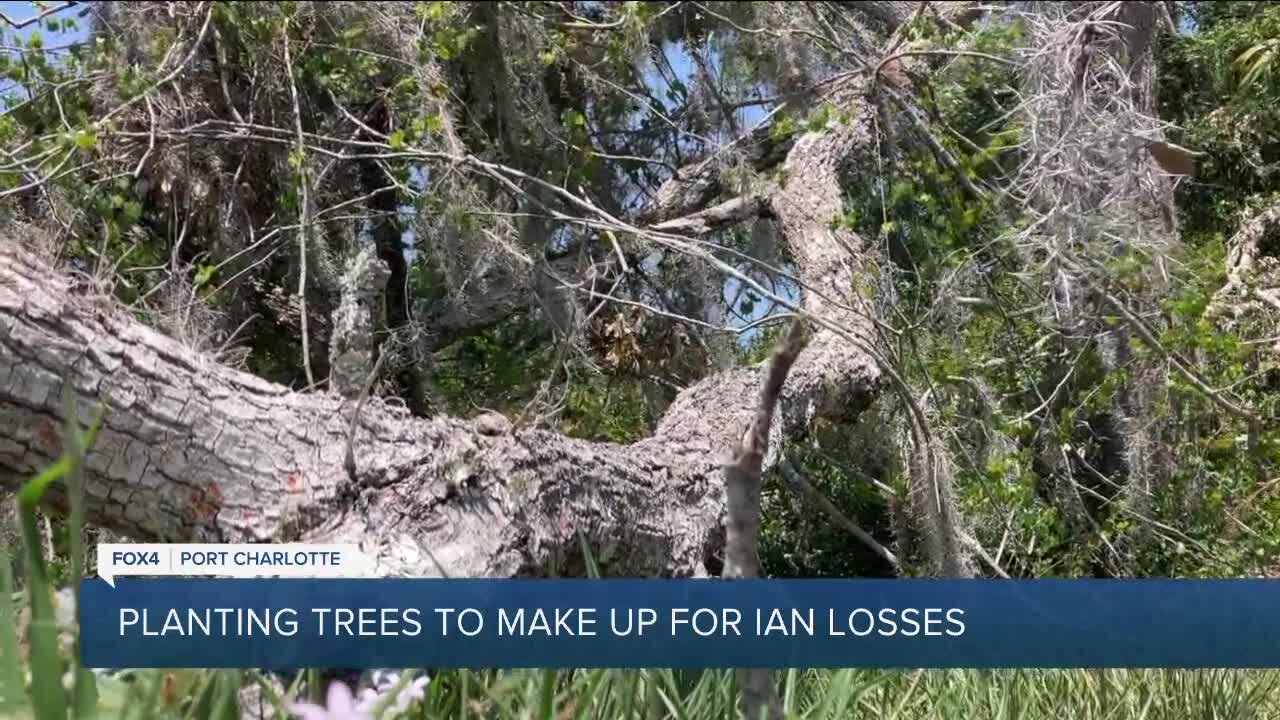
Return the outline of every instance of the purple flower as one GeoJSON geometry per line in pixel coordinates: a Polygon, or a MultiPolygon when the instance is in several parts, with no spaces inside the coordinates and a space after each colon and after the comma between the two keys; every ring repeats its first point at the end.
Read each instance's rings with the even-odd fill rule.
{"type": "Polygon", "coordinates": [[[307,703],[294,703],[289,710],[303,720],[373,720],[367,711],[356,707],[351,690],[344,684],[340,682],[332,682],[329,687],[325,707],[307,703]]]}

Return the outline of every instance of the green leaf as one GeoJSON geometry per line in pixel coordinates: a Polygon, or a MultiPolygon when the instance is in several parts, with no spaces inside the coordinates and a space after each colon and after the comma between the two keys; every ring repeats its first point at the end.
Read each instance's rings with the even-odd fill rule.
{"type": "Polygon", "coordinates": [[[74,140],[77,146],[87,150],[96,147],[97,141],[96,133],[92,131],[82,130],[78,130],[75,135],[74,140]]]}
{"type": "Polygon", "coordinates": [[[193,282],[197,288],[203,287],[209,283],[217,269],[215,265],[201,265],[193,282]]]}
{"type": "Polygon", "coordinates": [[[388,140],[390,147],[397,150],[403,148],[405,143],[405,133],[401,130],[397,130],[390,134],[388,140]]]}
{"type": "Polygon", "coordinates": [[[776,141],[782,141],[795,134],[797,130],[795,120],[789,116],[780,114],[775,120],[770,127],[769,134],[770,139],[776,141]]]}
{"type": "Polygon", "coordinates": [[[131,200],[125,202],[122,209],[125,219],[130,223],[137,223],[141,217],[142,213],[142,207],[140,203],[136,201],[131,200]]]}
{"type": "Polygon", "coordinates": [[[412,97],[418,90],[418,84],[415,78],[411,77],[405,77],[398,81],[395,85],[392,92],[395,96],[402,98],[412,97]]]}
{"type": "Polygon", "coordinates": [[[48,486],[53,482],[62,478],[70,470],[71,462],[70,457],[64,456],[53,464],[46,468],[19,490],[18,501],[20,508],[26,508],[34,511],[38,506],[39,502],[48,486]]]}
{"type": "Polygon", "coordinates": [[[1245,50],[1237,57],[1236,62],[1242,64],[1247,64],[1254,55],[1263,52],[1276,45],[1277,40],[1273,39],[1258,43],[1245,50]]]}
{"type": "Polygon", "coordinates": [[[77,667],[75,671],[74,694],[72,699],[73,711],[72,716],[78,718],[91,718],[97,716],[98,694],[95,674],[90,670],[83,667],[77,667]]]}
{"type": "MultiPolygon", "coordinates": [[[[64,431],[67,446],[66,452],[72,459],[72,464],[64,480],[70,502],[69,533],[69,558],[71,567],[70,582],[73,592],[75,607],[80,607],[80,581],[83,575],[84,548],[83,543],[84,507],[83,460],[88,449],[77,419],[73,390],[70,383],[64,383],[63,388],[66,421],[64,431]]],[[[97,696],[93,674],[79,665],[79,632],[77,627],[75,639],[75,653],[72,695],[73,715],[77,717],[91,717],[96,706],[97,696]]],[[[100,414],[94,423],[95,435],[97,423],[102,419],[100,414]]]]}
{"type": "MultiPolygon", "coordinates": [[[[63,439],[68,449],[60,459],[23,486],[18,493],[19,516],[26,555],[27,587],[31,610],[29,634],[31,683],[31,695],[37,720],[66,720],[68,695],[61,682],[64,674],[63,660],[59,651],[59,633],[52,601],[53,590],[47,572],[37,520],[36,511],[45,492],[54,481],[61,480],[68,484],[74,504],[81,463],[85,452],[94,444],[102,419],[101,409],[87,431],[81,435],[74,413],[74,403],[67,385],[67,437],[63,439]]],[[[92,685],[78,689],[78,706],[93,695],[92,685]]],[[[81,514],[77,503],[73,507],[73,516],[81,514]]],[[[72,532],[77,534],[82,530],[73,523],[72,532]]],[[[78,569],[78,563],[73,561],[73,569],[78,569]]],[[[73,552],[79,552],[80,548],[73,546],[73,552]]]]}

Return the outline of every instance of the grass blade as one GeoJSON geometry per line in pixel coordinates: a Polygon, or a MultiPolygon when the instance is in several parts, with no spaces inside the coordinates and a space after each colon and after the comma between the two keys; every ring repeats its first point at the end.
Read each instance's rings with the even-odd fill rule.
{"type": "Polygon", "coordinates": [[[58,634],[47,573],[37,521],[36,510],[45,491],[51,483],[63,477],[69,469],[70,461],[66,456],[29,482],[19,491],[19,513],[24,546],[26,551],[27,591],[30,610],[29,641],[30,672],[32,676],[31,697],[37,720],[66,720],[67,697],[62,682],[63,671],[61,658],[58,649],[58,634]]]}
{"type": "Polygon", "coordinates": [[[547,720],[554,720],[555,714],[556,687],[558,674],[555,670],[544,670],[542,673],[542,679],[538,717],[547,720]]]}
{"type": "MultiPolygon", "coordinates": [[[[67,453],[71,462],[64,478],[70,505],[70,513],[68,533],[71,575],[69,579],[74,597],[74,607],[79,608],[81,580],[83,576],[84,556],[83,538],[84,524],[84,493],[83,472],[84,458],[95,440],[103,418],[103,409],[100,407],[87,432],[82,434],[80,430],[70,384],[64,385],[64,403],[66,420],[64,433],[67,453]]],[[[73,715],[78,718],[95,717],[98,698],[93,673],[80,666],[80,651],[78,624],[75,633],[74,656],[74,683],[72,693],[73,715]]]]}
{"type": "Polygon", "coordinates": [[[20,704],[24,694],[24,687],[17,654],[16,622],[13,604],[13,581],[9,553],[0,547],[0,711],[10,712],[20,704]]]}

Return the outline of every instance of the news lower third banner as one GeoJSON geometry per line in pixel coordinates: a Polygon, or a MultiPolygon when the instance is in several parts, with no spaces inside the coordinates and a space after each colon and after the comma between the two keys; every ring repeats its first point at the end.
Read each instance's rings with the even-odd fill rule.
{"type": "Polygon", "coordinates": [[[1112,580],[518,580],[298,578],[116,578],[113,586],[98,578],[82,583],[80,610],[82,662],[91,668],[626,668],[649,667],[690,668],[921,668],[1280,667],[1280,580],[1112,580]]]}

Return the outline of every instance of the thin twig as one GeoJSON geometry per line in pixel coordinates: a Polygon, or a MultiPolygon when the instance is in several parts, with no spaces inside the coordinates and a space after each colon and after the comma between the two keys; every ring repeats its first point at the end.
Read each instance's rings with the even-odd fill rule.
{"type": "Polygon", "coordinates": [[[45,9],[33,16],[20,21],[15,21],[6,14],[0,11],[0,21],[2,21],[14,29],[21,29],[41,21],[45,18],[49,16],[78,5],[79,3],[75,1],[67,1],[45,9]]]}
{"type": "MultiPolygon", "coordinates": [[[[764,456],[766,452],[775,409],[792,365],[806,343],[805,323],[799,319],[793,322],[789,333],[772,358],[754,417],[733,454],[731,461],[724,466],[724,473],[728,516],[723,576],[729,578],[756,577],[759,573],[758,539],[761,519],[760,496],[764,456]]],[[[739,669],[736,674],[741,690],[741,707],[746,717],[781,720],[784,714],[773,683],[773,673],[766,669],[739,669]]]]}
{"type": "Polygon", "coordinates": [[[370,373],[354,407],[349,423],[344,455],[344,467],[350,480],[355,483],[357,479],[357,468],[354,453],[354,441],[357,430],[359,416],[377,378],[384,360],[389,354],[385,346],[379,349],[379,356],[370,373]]]}
{"type": "Polygon", "coordinates": [[[309,185],[306,168],[305,136],[303,129],[296,81],[294,76],[289,43],[289,23],[286,22],[282,32],[285,64],[290,84],[290,93],[293,106],[297,145],[300,187],[300,206],[299,250],[300,254],[298,295],[299,299],[302,352],[306,379],[309,386],[314,386],[315,382],[311,364],[306,294],[307,278],[307,251],[309,224],[309,185]]]}
{"type": "Polygon", "coordinates": [[[812,501],[838,525],[846,530],[866,546],[886,561],[897,571],[902,571],[900,560],[890,551],[838,509],[828,498],[815,488],[799,473],[790,461],[780,464],[781,471],[791,487],[812,501]]]}

